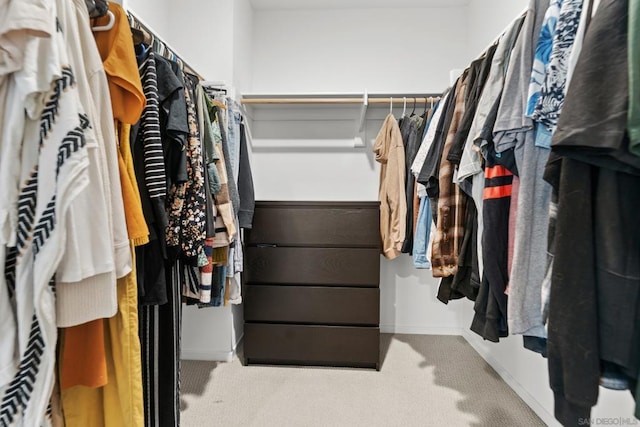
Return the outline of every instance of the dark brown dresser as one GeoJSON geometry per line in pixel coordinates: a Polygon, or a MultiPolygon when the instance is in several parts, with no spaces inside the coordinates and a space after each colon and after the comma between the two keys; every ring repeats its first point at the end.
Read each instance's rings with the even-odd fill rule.
{"type": "Polygon", "coordinates": [[[380,368],[379,351],[379,283],[380,259],[379,202],[286,202],[262,201],[256,203],[253,226],[245,236],[244,309],[245,324],[244,335],[244,364],[292,364],[380,368]]]}

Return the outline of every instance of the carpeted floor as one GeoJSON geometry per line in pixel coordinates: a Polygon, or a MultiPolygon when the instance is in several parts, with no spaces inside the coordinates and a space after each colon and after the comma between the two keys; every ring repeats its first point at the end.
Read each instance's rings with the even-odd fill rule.
{"type": "Polygon", "coordinates": [[[303,367],[253,366],[244,367],[237,358],[231,363],[182,361],[182,427],[206,426],[244,427],[357,426],[472,426],[503,427],[545,426],[536,415],[474,350],[461,336],[388,335],[384,334],[381,340],[383,366],[380,370],[303,367]]]}

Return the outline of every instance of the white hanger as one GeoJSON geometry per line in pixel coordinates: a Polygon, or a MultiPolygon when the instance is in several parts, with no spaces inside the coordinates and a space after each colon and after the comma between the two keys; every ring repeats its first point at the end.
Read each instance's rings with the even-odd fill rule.
{"type": "Polygon", "coordinates": [[[107,16],[109,16],[109,21],[106,25],[100,26],[92,27],[92,31],[97,32],[103,31],[107,31],[111,30],[114,26],[116,21],[115,16],[111,11],[107,11],[107,16]]]}
{"type": "Polygon", "coordinates": [[[389,114],[392,114],[393,104],[393,97],[390,97],[390,109],[389,114]]]}
{"type": "Polygon", "coordinates": [[[405,117],[406,115],[406,97],[403,97],[403,110],[402,117],[405,117]]]}

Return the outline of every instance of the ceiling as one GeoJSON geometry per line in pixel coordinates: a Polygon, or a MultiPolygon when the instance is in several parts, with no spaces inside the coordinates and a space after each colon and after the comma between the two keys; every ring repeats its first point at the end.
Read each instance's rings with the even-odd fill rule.
{"type": "Polygon", "coordinates": [[[472,0],[366,0],[249,0],[255,9],[262,10],[294,9],[298,10],[303,9],[352,9],[356,8],[360,9],[373,8],[419,8],[442,7],[458,7],[467,5],[472,0]]]}

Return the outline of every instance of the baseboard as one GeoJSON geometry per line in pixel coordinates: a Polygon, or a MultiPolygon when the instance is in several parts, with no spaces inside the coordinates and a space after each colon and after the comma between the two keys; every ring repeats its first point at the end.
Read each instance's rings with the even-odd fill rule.
{"type": "Polygon", "coordinates": [[[561,426],[552,414],[547,411],[543,405],[539,403],[537,399],[522,385],[498,362],[484,349],[477,344],[477,338],[469,331],[463,329],[458,332],[474,349],[498,374],[538,416],[548,426],[561,426]]]}
{"type": "Polygon", "coordinates": [[[211,351],[193,350],[183,349],[181,353],[181,360],[217,361],[215,362],[231,362],[235,354],[235,351],[211,351]]]}
{"type": "Polygon", "coordinates": [[[461,332],[460,328],[454,327],[430,327],[415,325],[399,325],[380,325],[380,329],[381,333],[411,334],[416,335],[460,335],[461,332]]]}

